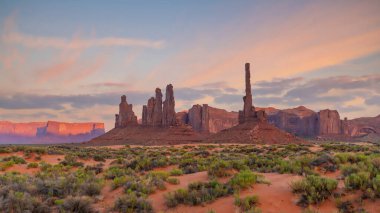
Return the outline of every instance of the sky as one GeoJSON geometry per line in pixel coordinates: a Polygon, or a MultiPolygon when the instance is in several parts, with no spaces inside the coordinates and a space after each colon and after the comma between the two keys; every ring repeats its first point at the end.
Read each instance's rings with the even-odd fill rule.
{"type": "Polygon", "coordinates": [[[177,112],[188,109],[195,104],[205,104],[233,111],[241,110],[244,87],[244,63],[251,62],[251,78],[254,105],[262,107],[293,108],[302,105],[317,111],[323,109],[337,109],[342,117],[351,118],[380,115],[380,0],[293,1],[249,0],[137,1],[57,0],[17,1],[0,0],[0,120],[19,122],[55,120],[69,122],[104,121],[107,130],[113,128],[115,114],[118,110],[121,95],[125,94],[139,118],[142,107],[153,94],[157,86],[164,91],[167,84],[173,84],[177,112]]]}

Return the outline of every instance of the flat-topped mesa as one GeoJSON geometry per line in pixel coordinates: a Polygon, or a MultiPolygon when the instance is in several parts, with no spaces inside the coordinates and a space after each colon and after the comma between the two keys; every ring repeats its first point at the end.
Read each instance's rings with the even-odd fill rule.
{"type": "Polygon", "coordinates": [[[176,119],[175,104],[174,93],[172,84],[170,84],[166,86],[165,100],[163,103],[163,112],[162,125],[165,127],[173,126],[176,125],[176,119]]]}
{"type": "Polygon", "coordinates": [[[137,118],[134,113],[132,104],[128,104],[125,94],[122,96],[121,97],[121,102],[119,105],[119,114],[116,114],[115,117],[115,128],[123,128],[129,126],[136,126],[138,125],[137,118]]]}
{"type": "Polygon", "coordinates": [[[258,121],[256,120],[262,121],[266,120],[266,116],[265,111],[260,110],[256,112],[254,105],[253,107],[252,95],[250,79],[250,64],[246,62],[245,67],[245,91],[246,95],[243,98],[244,106],[242,111],[239,111],[239,124],[242,124],[247,122],[258,121]]]}

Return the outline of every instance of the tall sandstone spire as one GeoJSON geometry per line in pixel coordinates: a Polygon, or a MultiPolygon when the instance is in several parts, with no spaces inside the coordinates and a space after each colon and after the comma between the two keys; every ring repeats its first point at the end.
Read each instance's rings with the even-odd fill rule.
{"type": "Polygon", "coordinates": [[[124,96],[121,96],[121,102],[119,105],[119,114],[117,115],[115,115],[115,127],[118,128],[123,128],[129,126],[134,126],[138,125],[137,120],[137,116],[135,116],[135,115],[132,108],[133,108],[132,104],[128,104],[125,94],[124,96]]]}
{"type": "Polygon", "coordinates": [[[172,84],[170,84],[166,86],[165,100],[163,103],[163,112],[162,125],[165,127],[172,126],[176,125],[176,119],[175,106],[175,102],[173,88],[172,84]]]}
{"type": "Polygon", "coordinates": [[[244,123],[249,121],[253,121],[256,116],[255,109],[253,105],[251,87],[250,76],[250,65],[251,64],[247,63],[245,65],[245,95],[243,98],[244,104],[243,111],[239,111],[239,123],[244,123]]]}
{"type": "Polygon", "coordinates": [[[155,93],[155,99],[153,115],[153,125],[154,127],[158,127],[162,126],[162,93],[160,88],[156,88],[155,93]]]}

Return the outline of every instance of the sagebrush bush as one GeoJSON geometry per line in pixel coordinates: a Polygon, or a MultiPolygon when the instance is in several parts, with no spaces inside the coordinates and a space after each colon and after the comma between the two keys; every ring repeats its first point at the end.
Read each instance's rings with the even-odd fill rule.
{"type": "Polygon", "coordinates": [[[179,176],[183,175],[183,171],[180,169],[174,169],[169,172],[170,176],[179,176]]]}
{"type": "Polygon", "coordinates": [[[242,212],[256,212],[260,211],[256,208],[259,202],[259,200],[258,196],[254,195],[252,196],[248,196],[243,198],[237,197],[235,197],[235,199],[234,204],[240,208],[242,212]]]}
{"type": "Polygon", "coordinates": [[[27,165],[27,168],[38,168],[38,163],[34,162],[30,163],[27,165]]]}
{"type": "Polygon", "coordinates": [[[92,201],[89,197],[83,196],[79,197],[75,197],[69,196],[63,200],[63,204],[59,207],[64,211],[68,212],[85,213],[94,213],[96,212],[92,205],[92,201]]]}
{"type": "Polygon", "coordinates": [[[222,184],[216,181],[206,182],[208,183],[197,182],[189,184],[187,189],[180,189],[176,191],[166,194],[165,197],[166,205],[171,208],[176,206],[179,204],[194,205],[200,205],[206,202],[212,201],[220,197],[233,194],[234,190],[229,184],[222,184]]]}
{"type": "Polygon", "coordinates": [[[359,189],[364,190],[370,186],[371,184],[370,173],[368,172],[359,172],[357,173],[353,173],[347,176],[345,179],[344,184],[345,182],[345,187],[350,190],[357,190],[359,189]]]}
{"type": "Polygon", "coordinates": [[[245,171],[241,171],[233,176],[230,180],[229,182],[232,186],[240,189],[244,189],[249,187],[258,181],[257,180],[258,176],[256,174],[249,170],[243,170],[245,171]]]}
{"type": "Polygon", "coordinates": [[[297,181],[291,183],[291,186],[293,193],[299,194],[301,195],[301,199],[299,200],[299,204],[303,206],[307,206],[308,204],[312,204],[319,203],[323,201],[332,195],[333,191],[337,188],[337,181],[333,179],[325,178],[313,175],[309,175],[304,178],[304,179],[297,181]]]}
{"type": "Polygon", "coordinates": [[[225,177],[230,175],[228,172],[228,170],[232,168],[229,162],[222,160],[218,160],[213,162],[212,162],[210,166],[208,168],[208,175],[211,177],[225,177]]]}
{"type": "Polygon", "coordinates": [[[112,208],[116,211],[123,212],[131,212],[148,213],[153,212],[153,210],[152,206],[147,200],[142,197],[138,197],[133,193],[130,194],[121,196],[115,201],[114,208],[112,208]]]}
{"type": "Polygon", "coordinates": [[[168,178],[166,181],[171,184],[179,185],[178,184],[180,183],[179,179],[175,178],[168,178]]]}

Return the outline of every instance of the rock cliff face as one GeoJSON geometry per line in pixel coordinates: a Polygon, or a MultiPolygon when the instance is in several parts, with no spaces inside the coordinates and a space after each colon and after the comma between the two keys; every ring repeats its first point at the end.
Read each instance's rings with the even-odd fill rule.
{"type": "Polygon", "coordinates": [[[290,133],[300,136],[309,137],[317,135],[316,129],[318,124],[318,114],[313,111],[303,106],[292,109],[278,110],[276,111],[272,110],[272,112],[268,114],[268,121],[273,124],[277,127],[290,133]]]}
{"type": "Polygon", "coordinates": [[[119,114],[116,114],[115,117],[115,127],[118,128],[124,128],[128,126],[135,126],[138,124],[137,121],[137,115],[136,117],[133,111],[133,107],[132,104],[128,104],[125,94],[124,96],[121,96],[121,102],[119,105],[119,114]]]}
{"type": "Polygon", "coordinates": [[[18,123],[14,123],[6,121],[0,121],[0,143],[52,143],[75,142],[83,142],[98,136],[104,133],[104,123],[69,123],[53,121],[43,122],[18,123]]]}
{"type": "Polygon", "coordinates": [[[336,110],[332,110],[326,109],[318,112],[318,126],[317,131],[318,135],[340,134],[342,133],[341,121],[340,118],[339,114],[336,110]]]}
{"type": "Polygon", "coordinates": [[[190,125],[195,131],[203,133],[216,133],[221,131],[232,127],[238,124],[238,112],[229,112],[223,109],[220,109],[208,106],[207,104],[201,105],[195,105],[187,111],[177,113],[176,115],[178,124],[183,124],[190,125]]]}

